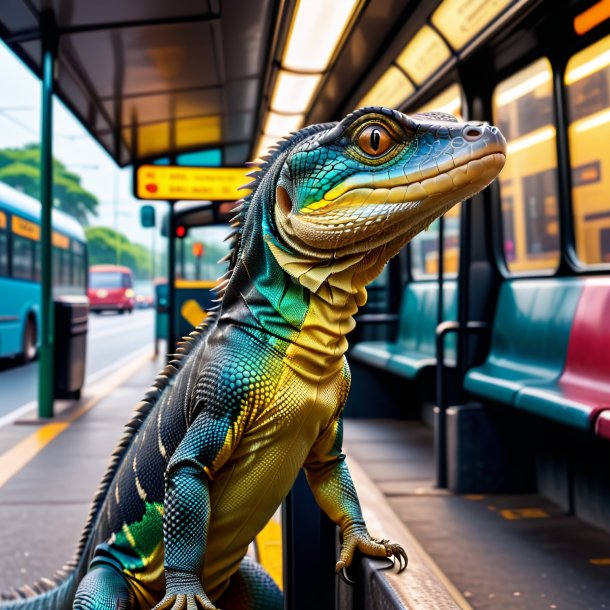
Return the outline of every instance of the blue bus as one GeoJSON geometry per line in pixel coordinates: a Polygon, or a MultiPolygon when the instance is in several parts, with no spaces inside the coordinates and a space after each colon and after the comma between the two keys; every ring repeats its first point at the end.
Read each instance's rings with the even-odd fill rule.
{"type": "MultiPolygon", "coordinates": [[[[16,356],[26,363],[35,358],[39,347],[40,312],[41,246],[40,242],[41,234],[40,222],[41,206],[38,201],[0,182],[0,357],[16,356]]],[[[86,277],[87,261],[86,238],[82,227],[73,217],[54,209],[52,238],[53,248],[53,263],[54,295],[86,294],[86,277]]]]}

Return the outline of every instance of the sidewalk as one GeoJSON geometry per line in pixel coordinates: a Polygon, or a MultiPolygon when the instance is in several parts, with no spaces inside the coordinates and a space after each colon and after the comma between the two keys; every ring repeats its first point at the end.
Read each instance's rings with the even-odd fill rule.
{"type": "Polygon", "coordinates": [[[0,591],[51,575],[71,558],[89,512],[90,505],[111,454],[134,407],[163,365],[147,355],[87,389],[85,397],[75,405],[59,413],[52,423],[16,423],[0,427],[0,591]]]}

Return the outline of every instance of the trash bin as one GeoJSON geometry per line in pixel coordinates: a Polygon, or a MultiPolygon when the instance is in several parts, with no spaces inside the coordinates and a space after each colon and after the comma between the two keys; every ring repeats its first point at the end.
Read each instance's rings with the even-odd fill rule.
{"type": "Polygon", "coordinates": [[[60,399],[79,399],[85,378],[86,358],[86,345],[88,324],[89,304],[87,297],[83,296],[67,296],[54,301],[54,397],[60,399]]]}

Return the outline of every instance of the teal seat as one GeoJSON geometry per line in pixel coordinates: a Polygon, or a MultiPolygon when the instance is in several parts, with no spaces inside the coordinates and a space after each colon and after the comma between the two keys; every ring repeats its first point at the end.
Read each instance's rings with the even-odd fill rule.
{"type": "Polygon", "coordinates": [[[506,404],[513,405],[518,392],[522,389],[548,385],[559,378],[564,366],[572,322],[583,286],[583,280],[572,278],[545,279],[508,281],[502,284],[496,309],[489,354],[484,364],[469,371],[465,376],[464,387],[473,394],[506,404]]]}
{"type": "MultiPolygon", "coordinates": [[[[399,327],[396,341],[392,342],[385,341],[363,342],[356,344],[349,354],[351,358],[372,366],[386,370],[400,376],[413,379],[426,368],[436,366],[436,331],[438,312],[438,286],[436,282],[411,282],[406,285],[401,304],[399,315],[399,327]]],[[[444,316],[446,320],[455,320],[457,316],[457,288],[455,282],[445,282],[444,291],[444,316]]],[[[448,336],[446,340],[446,357],[448,362],[454,361],[456,352],[455,336],[448,336]]]]}

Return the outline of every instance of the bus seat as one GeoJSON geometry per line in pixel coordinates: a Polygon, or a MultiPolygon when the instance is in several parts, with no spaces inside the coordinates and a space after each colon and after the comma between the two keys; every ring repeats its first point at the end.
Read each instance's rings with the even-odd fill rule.
{"type": "Polygon", "coordinates": [[[558,379],[563,369],[573,319],[583,284],[582,280],[570,278],[505,281],[501,286],[493,326],[490,350],[485,364],[467,371],[463,386],[471,393],[506,404],[512,405],[518,392],[526,386],[537,386],[558,379]]]}
{"type": "MultiPolygon", "coordinates": [[[[436,282],[409,282],[404,289],[399,315],[399,327],[396,341],[367,341],[356,344],[350,352],[350,358],[378,368],[384,369],[412,380],[426,367],[431,367],[436,365],[435,344],[435,332],[437,324],[438,286],[436,282]]],[[[445,319],[454,320],[457,316],[457,288],[455,282],[445,282],[444,291],[444,303],[445,319]]],[[[455,337],[448,337],[446,354],[449,360],[455,359],[455,337]]]]}
{"type": "MultiPolygon", "coordinates": [[[[422,292],[420,315],[414,318],[406,317],[404,326],[400,327],[395,348],[387,364],[387,370],[396,374],[413,380],[425,367],[431,367],[436,365],[436,330],[438,319],[438,288],[436,283],[428,284],[422,292]]],[[[457,287],[456,282],[444,282],[443,320],[457,320],[457,287]]],[[[455,364],[456,358],[456,334],[451,334],[445,340],[445,359],[448,364],[455,364]]]]}
{"type": "Polygon", "coordinates": [[[597,419],[596,424],[595,431],[598,436],[604,439],[610,440],[610,410],[602,411],[597,419]]]}
{"type": "Polygon", "coordinates": [[[579,300],[571,330],[567,352],[565,368],[559,380],[537,387],[527,387],[519,391],[516,397],[515,406],[534,413],[580,429],[592,430],[598,415],[605,409],[610,409],[610,277],[586,279],[579,300]]]}

